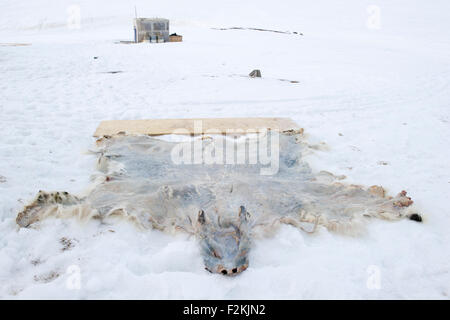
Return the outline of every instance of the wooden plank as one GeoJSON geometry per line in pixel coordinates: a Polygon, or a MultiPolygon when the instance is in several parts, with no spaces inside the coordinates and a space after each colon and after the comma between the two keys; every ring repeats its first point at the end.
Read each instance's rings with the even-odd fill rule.
{"type": "Polygon", "coordinates": [[[235,130],[241,130],[246,133],[254,133],[263,129],[267,129],[283,131],[296,130],[302,130],[292,119],[288,118],[199,118],[197,119],[159,119],[137,120],[114,120],[102,121],[94,134],[94,137],[112,136],[119,134],[140,135],[138,134],[151,135],[182,134],[223,134],[235,130]]]}
{"type": "Polygon", "coordinates": [[[182,36],[180,35],[170,35],[169,38],[169,42],[182,42],[182,36]]]}

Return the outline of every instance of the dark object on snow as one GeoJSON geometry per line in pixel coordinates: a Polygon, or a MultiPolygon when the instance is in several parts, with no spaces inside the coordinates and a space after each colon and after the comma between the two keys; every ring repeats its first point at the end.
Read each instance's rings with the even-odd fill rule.
{"type": "Polygon", "coordinates": [[[299,35],[303,36],[304,35],[300,32],[296,32],[284,31],[265,29],[259,28],[253,28],[235,27],[231,27],[229,28],[213,28],[211,29],[218,30],[247,30],[258,31],[271,32],[283,34],[292,34],[299,35]]]}
{"type": "Polygon", "coordinates": [[[258,69],[253,70],[249,75],[252,78],[261,78],[261,71],[258,69]]]}
{"type": "Polygon", "coordinates": [[[96,56],[92,57],[95,59],[98,59],[98,57],[96,56]]]}
{"type": "Polygon", "coordinates": [[[413,214],[409,217],[410,219],[411,220],[418,222],[422,222],[422,217],[418,214],[413,214]]]}

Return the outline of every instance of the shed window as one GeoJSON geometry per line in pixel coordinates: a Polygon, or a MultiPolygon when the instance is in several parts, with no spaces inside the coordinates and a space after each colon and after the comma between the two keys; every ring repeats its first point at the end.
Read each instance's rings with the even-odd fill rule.
{"type": "Polygon", "coordinates": [[[166,30],[166,24],[163,22],[155,22],[153,25],[153,30],[157,31],[161,31],[166,30]]]}

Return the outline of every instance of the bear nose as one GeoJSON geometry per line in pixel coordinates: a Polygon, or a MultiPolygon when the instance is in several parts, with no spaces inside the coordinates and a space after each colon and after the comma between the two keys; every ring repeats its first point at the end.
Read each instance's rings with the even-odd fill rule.
{"type": "Polygon", "coordinates": [[[229,275],[238,273],[238,268],[236,267],[232,268],[231,270],[223,269],[220,270],[220,273],[224,275],[229,275]]]}

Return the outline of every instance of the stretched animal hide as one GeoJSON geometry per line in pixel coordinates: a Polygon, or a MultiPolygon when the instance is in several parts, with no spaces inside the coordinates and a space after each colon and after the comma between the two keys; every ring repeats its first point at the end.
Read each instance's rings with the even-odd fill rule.
{"type": "Polygon", "coordinates": [[[313,232],[318,224],[337,232],[356,233],[371,218],[394,220],[405,218],[421,221],[421,217],[411,208],[412,201],[403,191],[394,197],[386,195],[382,186],[366,187],[342,183],[341,179],[327,172],[313,173],[309,166],[301,157],[306,147],[301,132],[285,132],[280,134],[270,131],[263,134],[251,136],[245,135],[237,139],[222,136],[210,137],[179,143],[166,141],[148,136],[132,136],[120,135],[98,139],[98,170],[94,183],[84,196],[74,196],[64,192],[39,192],[34,201],[18,214],[17,223],[22,227],[27,227],[47,217],[66,217],[77,216],[81,219],[110,219],[114,217],[121,217],[131,220],[141,228],[153,228],[168,232],[181,230],[197,235],[202,243],[207,271],[226,274],[239,273],[248,267],[247,255],[251,237],[273,231],[282,222],[313,232]],[[269,153],[275,164],[267,161],[269,153]],[[270,145],[270,152],[262,149],[270,145]]]}

